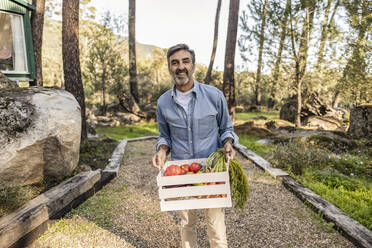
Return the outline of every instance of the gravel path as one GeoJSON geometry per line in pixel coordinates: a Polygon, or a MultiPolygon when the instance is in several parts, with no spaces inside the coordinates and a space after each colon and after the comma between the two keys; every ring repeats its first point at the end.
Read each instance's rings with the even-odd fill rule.
{"type": "MultiPolygon", "coordinates": [[[[160,212],[159,201],[157,197],[156,176],[158,172],[150,163],[156,140],[132,142],[127,145],[123,164],[117,177],[95,195],[65,217],[51,225],[48,231],[29,248],[58,247],[125,247],[152,248],[179,247],[180,239],[178,226],[180,219],[177,212],[160,212]]],[[[322,222],[318,216],[291,193],[282,186],[280,180],[275,180],[238,154],[237,157],[244,167],[249,178],[250,192],[249,200],[244,212],[235,212],[231,209],[226,209],[226,222],[229,247],[235,248],[246,247],[264,247],[333,248],[342,248],[355,247],[346,239],[327,225],[322,222]]],[[[199,214],[200,221],[197,228],[199,248],[209,247],[202,210],[199,214]]]]}

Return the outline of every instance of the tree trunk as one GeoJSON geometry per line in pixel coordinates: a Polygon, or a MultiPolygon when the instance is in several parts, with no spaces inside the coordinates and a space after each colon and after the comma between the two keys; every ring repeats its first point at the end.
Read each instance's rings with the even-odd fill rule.
{"type": "Polygon", "coordinates": [[[106,105],[106,68],[107,67],[103,66],[102,83],[102,109],[103,115],[106,115],[107,106],[106,105]]]}
{"type": "Polygon", "coordinates": [[[79,1],[73,0],[63,0],[62,13],[62,45],[63,65],[64,77],[65,89],[74,95],[79,104],[81,108],[82,126],[81,135],[81,139],[84,143],[87,139],[86,119],[85,108],[85,100],[83,86],[81,76],[81,70],[79,56],[80,51],[79,50],[79,1]]]}
{"type": "Polygon", "coordinates": [[[321,34],[320,43],[319,49],[317,57],[317,66],[315,67],[319,68],[323,60],[324,54],[325,45],[327,41],[328,37],[328,34],[330,26],[333,21],[333,19],[339,5],[339,0],[336,3],[332,14],[330,19],[328,19],[330,11],[330,10],[333,0],[328,0],[327,7],[326,5],[325,15],[324,19],[322,23],[322,30],[321,34]]]}
{"type": "Polygon", "coordinates": [[[32,13],[31,17],[32,35],[33,46],[34,50],[34,54],[36,74],[35,83],[34,81],[32,85],[42,86],[43,84],[42,67],[42,48],[43,30],[44,20],[45,4],[45,0],[33,0],[32,3],[36,8],[32,13]]]}
{"type": "Polygon", "coordinates": [[[229,16],[227,36],[225,56],[224,70],[223,81],[223,92],[227,100],[229,114],[234,121],[235,113],[235,108],[236,102],[235,98],[234,65],[235,54],[237,34],[238,21],[239,11],[239,0],[230,0],[229,12],[229,16]]]}
{"type": "Polygon", "coordinates": [[[304,20],[300,41],[299,49],[298,53],[296,53],[294,41],[294,32],[292,24],[293,17],[290,9],[291,35],[292,50],[294,57],[295,61],[296,73],[297,100],[296,127],[301,127],[301,120],[302,98],[302,81],[305,74],[307,61],[309,44],[310,40],[310,35],[312,30],[315,8],[315,3],[311,0],[305,0],[303,4],[306,12],[306,16],[304,20]]]}
{"type": "Polygon", "coordinates": [[[298,57],[297,76],[297,104],[296,127],[301,127],[301,121],[302,95],[302,81],[305,74],[307,61],[309,44],[310,40],[311,31],[312,31],[314,15],[315,11],[315,3],[313,3],[309,0],[305,2],[306,16],[304,21],[299,50],[298,57]]]}
{"type": "Polygon", "coordinates": [[[206,84],[210,84],[211,80],[211,76],[214,62],[215,58],[218,40],[218,32],[219,20],[221,5],[222,0],[218,0],[218,2],[215,19],[214,37],[213,46],[210,62],[206,76],[204,80],[205,85],[206,84]]]}
{"type": "Polygon", "coordinates": [[[272,85],[270,97],[268,102],[268,106],[269,108],[273,108],[275,104],[275,98],[278,81],[280,73],[280,68],[285,39],[286,37],[287,31],[288,19],[290,4],[290,0],[287,0],[286,4],[286,8],[284,14],[282,24],[282,30],[281,32],[279,46],[273,71],[273,85],[272,85]]]}
{"type": "Polygon", "coordinates": [[[139,102],[138,84],[137,79],[136,60],[136,56],[135,35],[135,0],[129,0],[129,64],[130,86],[130,91],[134,98],[137,104],[139,102]]]}
{"type": "Polygon", "coordinates": [[[256,105],[261,105],[261,92],[260,88],[261,80],[262,60],[263,51],[263,47],[265,39],[266,18],[267,9],[268,5],[268,0],[265,0],[262,13],[262,20],[260,29],[259,48],[258,61],[256,77],[256,105]]]}

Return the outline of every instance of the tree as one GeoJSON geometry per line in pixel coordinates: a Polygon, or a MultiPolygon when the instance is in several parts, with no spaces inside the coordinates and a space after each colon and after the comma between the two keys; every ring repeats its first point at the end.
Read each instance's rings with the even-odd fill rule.
{"type": "Polygon", "coordinates": [[[324,51],[327,40],[328,40],[329,32],[331,28],[334,18],[336,12],[340,2],[340,0],[337,0],[330,18],[329,17],[330,11],[332,4],[333,0],[328,0],[325,10],[325,14],[324,18],[322,22],[322,28],[320,40],[320,44],[317,57],[317,66],[315,67],[319,68],[323,60],[324,55],[324,51]]]}
{"type": "Polygon", "coordinates": [[[305,16],[303,20],[302,28],[302,32],[300,38],[300,43],[297,52],[295,42],[296,37],[295,31],[293,27],[293,19],[292,7],[290,9],[291,40],[293,57],[295,61],[295,79],[297,91],[297,102],[296,123],[295,123],[297,127],[301,127],[301,118],[302,100],[302,87],[303,79],[305,74],[308,55],[308,51],[311,33],[313,26],[315,8],[316,0],[305,0],[300,3],[301,8],[305,10],[305,16]]]}
{"type": "Polygon", "coordinates": [[[42,46],[43,32],[44,20],[45,4],[45,0],[32,0],[32,3],[36,8],[34,12],[32,12],[31,19],[32,33],[32,37],[34,52],[35,66],[36,72],[36,76],[35,80],[34,85],[42,86],[43,84],[42,65],[42,46]]]}
{"type": "Polygon", "coordinates": [[[214,61],[216,54],[218,39],[218,32],[219,20],[221,5],[222,0],[218,0],[217,8],[216,12],[215,21],[214,36],[213,47],[210,62],[204,81],[205,84],[209,84],[211,82],[212,76],[211,77],[214,61]]]}
{"type": "Polygon", "coordinates": [[[224,67],[223,84],[223,92],[227,100],[229,114],[234,121],[235,115],[235,108],[236,104],[235,95],[234,69],[235,51],[236,47],[237,33],[238,22],[239,12],[239,0],[230,0],[229,13],[229,17],[227,35],[226,46],[224,67]]]}
{"type": "Polygon", "coordinates": [[[121,39],[116,36],[111,29],[106,26],[108,25],[95,24],[92,28],[92,33],[88,42],[89,49],[85,63],[86,68],[83,74],[86,89],[87,85],[92,85],[94,91],[98,91],[102,93],[101,101],[103,114],[105,115],[107,106],[106,101],[108,92],[113,88],[117,89],[121,87],[116,84],[123,84],[124,78],[127,74],[127,66],[125,65],[120,53],[118,53],[123,42],[121,39]]]}
{"type": "Polygon", "coordinates": [[[136,56],[135,35],[135,0],[129,0],[129,53],[129,64],[130,86],[130,91],[132,96],[133,96],[136,103],[139,103],[139,97],[138,88],[137,75],[136,60],[136,56]]]}
{"type": "Polygon", "coordinates": [[[357,103],[367,102],[371,100],[372,87],[370,82],[367,77],[367,70],[368,66],[366,61],[368,58],[368,51],[370,51],[370,46],[371,42],[368,38],[368,36],[371,32],[371,22],[372,24],[371,11],[369,8],[369,0],[357,0],[353,1],[349,0],[345,0],[344,3],[345,8],[348,14],[348,21],[352,29],[356,31],[357,37],[349,42],[348,48],[352,50],[351,54],[343,71],[343,75],[337,87],[335,96],[332,105],[337,106],[339,98],[338,98],[341,92],[345,95],[349,95],[349,99],[357,103]],[[342,89],[351,89],[351,91],[341,90],[342,89]]]}
{"type": "Polygon", "coordinates": [[[256,105],[261,105],[261,92],[260,88],[261,80],[262,60],[263,49],[265,38],[266,17],[266,16],[268,4],[268,0],[265,0],[262,11],[262,19],[260,28],[259,45],[258,63],[257,67],[256,82],[256,105]]]}
{"type": "Polygon", "coordinates": [[[63,0],[62,9],[62,45],[63,65],[64,77],[65,89],[74,95],[80,106],[81,110],[82,123],[81,138],[82,142],[85,142],[87,139],[86,116],[85,111],[85,99],[83,87],[82,83],[80,63],[79,57],[80,53],[79,48],[79,1],[71,0],[63,0]]]}
{"type": "Polygon", "coordinates": [[[287,35],[288,23],[288,19],[289,13],[291,6],[290,7],[291,1],[289,0],[286,1],[286,6],[284,10],[284,12],[280,12],[280,16],[283,16],[282,20],[280,23],[281,30],[280,37],[279,45],[277,53],[275,57],[275,62],[274,67],[272,72],[273,74],[273,81],[270,93],[270,97],[268,103],[268,107],[271,108],[273,107],[275,103],[275,99],[277,88],[280,73],[282,57],[285,41],[287,35]]]}

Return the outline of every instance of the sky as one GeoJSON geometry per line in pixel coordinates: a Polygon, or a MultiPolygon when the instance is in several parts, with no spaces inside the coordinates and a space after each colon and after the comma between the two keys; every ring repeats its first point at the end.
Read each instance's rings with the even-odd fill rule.
{"type": "MultiPolygon", "coordinates": [[[[184,43],[189,45],[195,51],[197,63],[208,66],[212,50],[215,17],[217,5],[217,0],[136,0],[136,42],[157,46],[161,48],[168,48],[179,43],[184,43]]],[[[214,68],[218,70],[223,70],[228,17],[229,1],[222,0],[219,25],[219,34],[217,51],[214,64],[214,68]]],[[[113,13],[128,15],[128,0],[92,0],[91,5],[96,7],[98,16],[108,10],[113,13]]],[[[249,0],[240,0],[240,10],[245,9],[249,0]]],[[[235,65],[243,63],[237,50],[235,58],[235,65]]]]}

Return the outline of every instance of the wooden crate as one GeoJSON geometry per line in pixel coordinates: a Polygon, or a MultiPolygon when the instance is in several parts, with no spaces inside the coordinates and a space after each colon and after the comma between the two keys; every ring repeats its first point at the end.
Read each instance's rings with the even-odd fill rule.
{"type": "Polygon", "coordinates": [[[160,207],[162,212],[163,211],[197,209],[214,208],[231,207],[232,205],[228,171],[224,172],[193,174],[188,174],[176,176],[164,176],[164,172],[167,167],[174,164],[178,165],[195,163],[199,163],[205,166],[206,159],[191,159],[187,160],[170,161],[166,162],[162,170],[160,170],[157,179],[157,184],[159,188],[160,207]],[[193,186],[192,184],[208,183],[209,182],[224,182],[224,184],[193,186]],[[216,195],[226,195],[225,197],[205,198],[208,194],[209,196],[216,195]],[[199,200],[198,196],[201,197],[199,200]]]}

